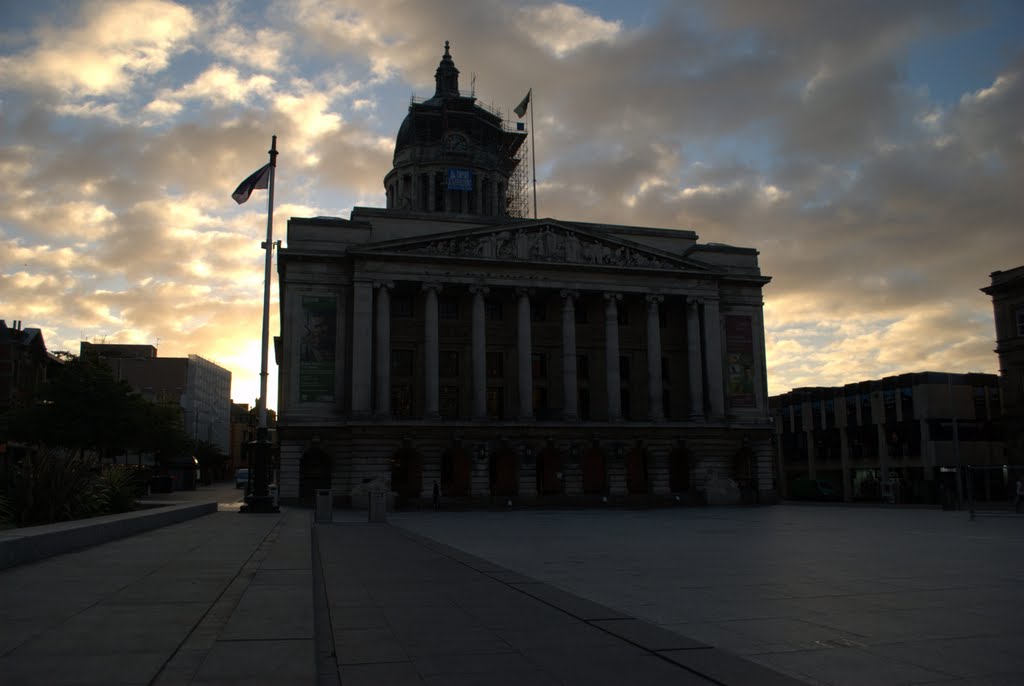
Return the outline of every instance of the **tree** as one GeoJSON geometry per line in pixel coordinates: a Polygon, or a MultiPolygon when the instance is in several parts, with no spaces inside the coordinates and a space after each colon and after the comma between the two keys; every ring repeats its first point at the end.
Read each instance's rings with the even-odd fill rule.
{"type": "Polygon", "coordinates": [[[153,453],[158,456],[174,456],[189,452],[188,439],[182,427],[180,406],[151,403],[135,393],[126,381],[115,379],[110,369],[98,357],[71,358],[54,378],[48,380],[42,389],[41,402],[18,411],[11,421],[13,437],[28,443],[61,446],[82,455],[92,451],[101,458],[115,458],[129,450],[153,453]]]}

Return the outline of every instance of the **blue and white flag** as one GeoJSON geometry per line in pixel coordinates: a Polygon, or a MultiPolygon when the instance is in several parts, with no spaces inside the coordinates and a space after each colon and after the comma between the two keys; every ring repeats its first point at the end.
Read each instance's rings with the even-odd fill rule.
{"type": "Polygon", "coordinates": [[[254,189],[267,189],[269,186],[269,179],[271,170],[271,166],[269,163],[255,172],[243,181],[232,194],[232,198],[239,204],[244,204],[249,198],[254,189]]]}

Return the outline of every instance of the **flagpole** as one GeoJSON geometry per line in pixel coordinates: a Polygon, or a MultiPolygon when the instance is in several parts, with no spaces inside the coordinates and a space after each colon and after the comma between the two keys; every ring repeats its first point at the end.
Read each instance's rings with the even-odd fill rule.
{"type": "Polygon", "coordinates": [[[272,447],[267,426],[267,396],[270,293],[273,241],[273,212],[275,177],[277,152],[276,147],[276,135],[273,135],[271,148],[268,152],[270,156],[268,180],[268,208],[266,241],[260,246],[266,251],[261,351],[260,395],[257,401],[258,425],[250,473],[251,491],[246,498],[246,503],[239,510],[244,513],[276,513],[280,510],[269,493],[269,470],[272,447]]]}
{"type": "Polygon", "coordinates": [[[537,191],[536,168],[536,148],[534,128],[534,105],[531,88],[529,93],[530,95],[530,114],[531,120],[530,127],[533,180],[534,217],[536,220],[538,216],[537,207],[537,191]]]}
{"type": "Polygon", "coordinates": [[[271,274],[273,243],[273,214],[276,159],[278,152],[276,148],[276,135],[273,135],[271,148],[268,152],[270,159],[267,227],[266,242],[261,246],[266,250],[265,261],[265,272],[261,351],[260,394],[258,401],[258,428],[267,429],[267,397],[269,333],[269,321],[271,282],[271,274]]]}

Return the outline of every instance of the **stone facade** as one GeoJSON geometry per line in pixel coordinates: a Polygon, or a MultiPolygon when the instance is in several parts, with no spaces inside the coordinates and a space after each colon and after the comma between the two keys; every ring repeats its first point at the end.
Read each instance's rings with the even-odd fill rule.
{"type": "Polygon", "coordinates": [[[354,208],[350,218],[291,218],[286,249],[280,251],[281,329],[279,390],[280,494],[285,501],[310,497],[315,488],[332,487],[338,500],[345,503],[363,483],[381,478],[403,503],[429,501],[436,480],[446,498],[470,503],[553,502],[611,499],[658,500],[712,490],[768,502],[775,496],[765,365],[761,288],[770,280],[759,272],[756,250],[700,242],[692,231],[509,217],[496,189],[489,202],[476,190],[475,179],[492,179],[489,188],[506,188],[516,146],[495,147],[493,112],[468,108],[446,46],[434,99],[412,105],[395,151],[396,168],[386,176],[387,208],[354,208]],[[462,190],[428,191],[431,202],[398,203],[405,173],[426,189],[459,164],[462,190]],[[453,131],[421,124],[457,103],[463,110],[459,146],[447,144],[453,131]],[[716,487],[723,481],[735,482],[733,490],[716,487]],[[495,148],[509,156],[494,163],[495,148]]]}

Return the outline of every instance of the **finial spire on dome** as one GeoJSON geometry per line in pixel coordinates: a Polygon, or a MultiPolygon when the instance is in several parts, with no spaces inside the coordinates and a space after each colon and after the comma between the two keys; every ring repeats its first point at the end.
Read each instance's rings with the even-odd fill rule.
{"type": "Polygon", "coordinates": [[[450,43],[446,39],[445,44],[445,51],[435,74],[436,88],[435,93],[435,97],[459,97],[458,75],[459,71],[455,66],[450,53],[450,43]]]}

